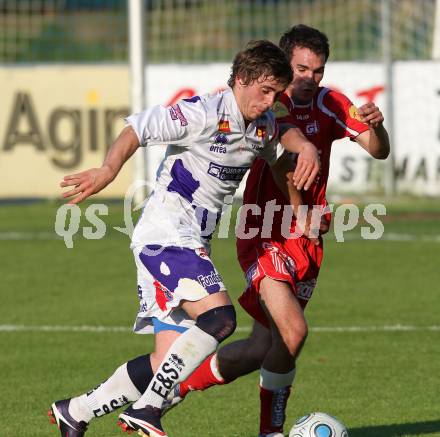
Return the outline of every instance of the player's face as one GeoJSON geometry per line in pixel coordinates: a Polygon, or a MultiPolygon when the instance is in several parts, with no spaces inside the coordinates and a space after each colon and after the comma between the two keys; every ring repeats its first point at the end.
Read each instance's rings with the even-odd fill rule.
{"type": "Polygon", "coordinates": [[[260,78],[247,85],[243,85],[243,84],[238,76],[234,88],[234,92],[238,106],[245,120],[249,122],[256,120],[259,117],[265,112],[270,109],[279,94],[285,90],[285,87],[278,82],[274,77],[266,77],[260,78]]]}
{"type": "Polygon", "coordinates": [[[293,82],[289,87],[289,91],[294,101],[299,104],[306,104],[310,102],[315,94],[324,75],[325,63],[325,57],[323,54],[319,55],[316,54],[308,48],[300,47],[294,47],[292,55],[291,64],[294,76],[293,82]]]}

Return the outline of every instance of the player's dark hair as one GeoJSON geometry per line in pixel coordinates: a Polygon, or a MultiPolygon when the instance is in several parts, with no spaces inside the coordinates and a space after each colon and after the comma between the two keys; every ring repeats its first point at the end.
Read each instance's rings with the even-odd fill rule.
{"type": "Polygon", "coordinates": [[[265,79],[271,77],[275,78],[281,85],[288,86],[292,80],[292,73],[290,64],[283,51],[277,46],[271,42],[266,40],[256,40],[248,43],[245,49],[237,54],[234,59],[228,84],[230,87],[234,86],[237,76],[239,76],[244,85],[249,85],[256,80],[260,78],[265,79]]]}
{"type": "Polygon", "coordinates": [[[294,26],[283,34],[279,42],[279,46],[284,52],[288,59],[291,60],[293,49],[296,47],[300,47],[307,48],[317,55],[325,55],[325,61],[327,61],[330,53],[328,39],[326,35],[317,29],[303,24],[299,24],[294,26]]]}

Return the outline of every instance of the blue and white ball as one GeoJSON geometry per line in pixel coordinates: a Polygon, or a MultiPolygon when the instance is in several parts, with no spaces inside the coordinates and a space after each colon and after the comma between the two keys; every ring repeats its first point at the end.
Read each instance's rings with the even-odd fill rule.
{"type": "Polygon", "coordinates": [[[302,417],[296,422],[290,431],[289,437],[348,437],[348,431],[344,425],[334,417],[322,412],[315,412],[310,414],[309,414],[302,417]]]}

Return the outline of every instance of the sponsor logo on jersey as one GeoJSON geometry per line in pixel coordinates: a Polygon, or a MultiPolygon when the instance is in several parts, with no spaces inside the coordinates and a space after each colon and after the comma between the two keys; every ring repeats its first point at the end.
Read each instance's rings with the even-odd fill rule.
{"type": "Polygon", "coordinates": [[[287,107],[282,102],[278,101],[274,103],[274,104],[272,107],[272,111],[277,119],[285,117],[289,115],[289,111],[287,107]]]}
{"type": "Polygon", "coordinates": [[[218,284],[222,282],[222,278],[221,277],[217,272],[213,271],[212,271],[207,275],[201,275],[197,276],[197,279],[202,286],[206,288],[210,286],[218,284]]]}
{"type": "Polygon", "coordinates": [[[177,118],[180,122],[181,126],[186,126],[188,125],[188,121],[187,120],[183,114],[178,104],[175,104],[169,108],[169,112],[172,120],[177,120],[177,118]]]}
{"type": "Polygon", "coordinates": [[[214,137],[213,140],[214,144],[210,147],[210,151],[212,151],[216,153],[223,153],[223,154],[227,152],[227,150],[225,146],[229,141],[226,135],[223,133],[218,132],[214,137]]]}
{"type": "Polygon", "coordinates": [[[317,281],[315,278],[307,281],[299,282],[297,282],[297,296],[302,299],[307,300],[309,300],[312,296],[314,289],[316,286],[317,281]]]}
{"type": "Polygon", "coordinates": [[[307,124],[306,125],[305,130],[307,135],[311,135],[316,134],[319,132],[319,126],[317,121],[316,120],[312,122],[307,124]]]}
{"type": "Polygon", "coordinates": [[[217,153],[220,153],[225,154],[226,152],[226,148],[222,146],[215,145],[211,145],[213,146],[210,146],[210,151],[217,153]]]}
{"type": "Polygon", "coordinates": [[[229,133],[231,132],[229,122],[228,120],[223,120],[223,119],[219,121],[218,127],[218,131],[221,132],[225,133],[229,133]]]}
{"type": "Polygon", "coordinates": [[[219,145],[226,145],[229,141],[227,137],[224,133],[217,133],[214,137],[214,144],[219,145]]]}
{"type": "Polygon", "coordinates": [[[310,116],[310,114],[297,114],[296,117],[297,120],[308,120],[310,116]]]}
{"type": "Polygon", "coordinates": [[[249,168],[250,167],[241,167],[225,166],[211,162],[208,169],[208,174],[219,179],[223,181],[241,181],[243,177],[249,168]]]}
{"type": "Polygon", "coordinates": [[[266,137],[266,126],[257,126],[256,129],[256,134],[258,138],[263,139],[266,137]]]}
{"type": "Polygon", "coordinates": [[[359,121],[363,121],[361,119],[361,117],[358,112],[358,109],[353,105],[351,105],[349,109],[349,113],[350,117],[359,121]]]}

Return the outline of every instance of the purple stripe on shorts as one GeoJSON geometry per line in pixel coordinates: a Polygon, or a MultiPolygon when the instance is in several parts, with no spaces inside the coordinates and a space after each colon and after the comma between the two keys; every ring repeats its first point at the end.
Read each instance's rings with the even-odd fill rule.
{"type": "Polygon", "coordinates": [[[147,245],[143,251],[139,255],[140,259],[151,275],[173,293],[176,288],[180,279],[186,278],[198,281],[206,290],[210,294],[220,291],[222,280],[204,249],[193,249],[177,247],[173,246],[163,247],[159,245],[147,245]],[[157,253],[153,255],[150,254],[157,253]]]}

